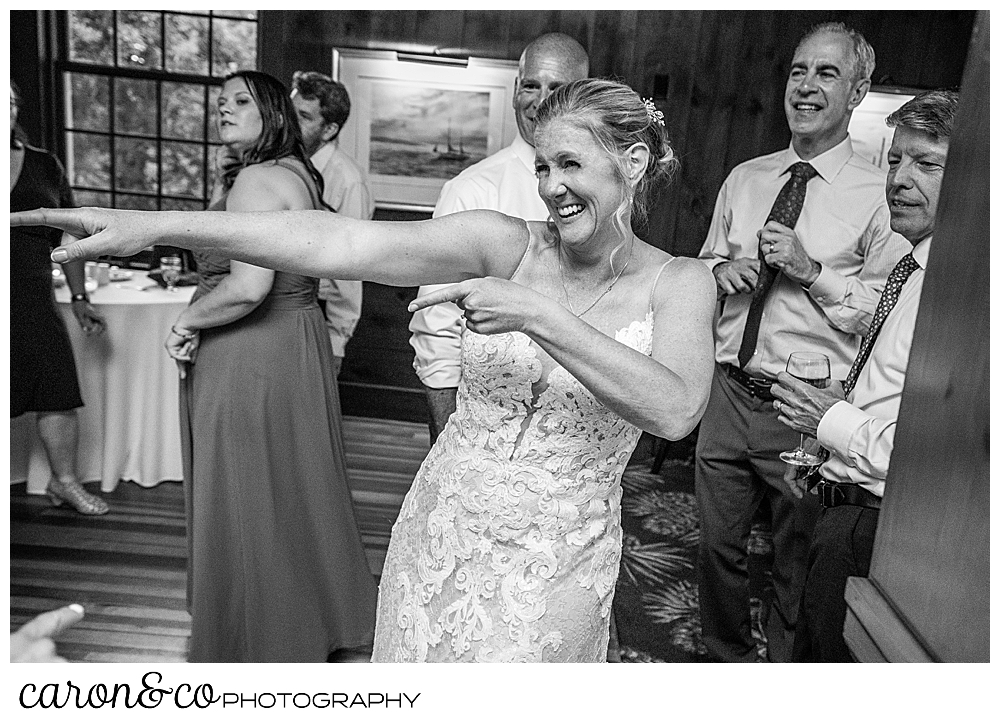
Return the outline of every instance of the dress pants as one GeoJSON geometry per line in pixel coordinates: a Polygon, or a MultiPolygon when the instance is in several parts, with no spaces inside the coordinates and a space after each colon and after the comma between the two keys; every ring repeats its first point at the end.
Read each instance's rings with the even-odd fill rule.
{"type": "Polygon", "coordinates": [[[854,662],[843,636],[847,608],[845,598],[847,577],[868,575],[879,514],[878,510],[854,506],[845,505],[821,510],[809,551],[807,575],[793,646],[793,662],[854,662]]]}
{"type": "Polygon", "coordinates": [[[806,494],[802,500],[794,499],[783,480],[786,464],[779,459],[780,452],[792,449],[799,444],[799,434],[778,421],[772,402],[755,397],[728,376],[722,366],[716,365],[710,400],[700,426],[696,455],[696,493],[700,518],[700,537],[698,562],[699,598],[703,641],[712,659],[727,662],[755,662],[756,646],[751,633],[747,544],[755,511],[764,503],[770,511],[774,548],[772,572],[774,596],[767,618],[768,658],[773,662],[789,662],[804,578],[810,539],[820,509],[817,495],[806,494]]]}

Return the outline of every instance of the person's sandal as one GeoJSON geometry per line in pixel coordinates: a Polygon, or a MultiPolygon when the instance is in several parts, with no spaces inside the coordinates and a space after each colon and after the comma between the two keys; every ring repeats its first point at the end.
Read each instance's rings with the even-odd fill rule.
{"type": "Polygon", "coordinates": [[[103,515],[109,513],[109,506],[103,499],[86,491],[79,482],[75,480],[68,484],[52,478],[46,487],[46,493],[54,507],[61,507],[64,503],[68,504],[81,514],[88,515],[103,515]]]}

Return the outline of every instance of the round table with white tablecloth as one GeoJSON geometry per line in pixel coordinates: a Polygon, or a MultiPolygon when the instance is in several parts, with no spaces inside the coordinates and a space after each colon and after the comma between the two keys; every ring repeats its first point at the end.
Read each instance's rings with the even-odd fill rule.
{"type": "MultiPolygon", "coordinates": [[[[176,365],[163,348],[169,329],[193,295],[194,287],[182,287],[173,293],[161,288],[142,271],[132,271],[130,279],[101,287],[91,293],[91,303],[107,321],[104,334],[86,338],[70,309],[68,288],[56,289],[58,307],[65,320],[73,348],[84,406],[79,411],[78,473],[83,482],[100,481],[102,492],[112,491],[120,480],[130,480],[148,488],[162,481],[182,479],[178,402],[178,374],[176,365]]],[[[51,472],[43,447],[35,429],[35,414],[29,413],[11,420],[11,483],[27,481],[28,492],[43,493],[51,472]]]]}

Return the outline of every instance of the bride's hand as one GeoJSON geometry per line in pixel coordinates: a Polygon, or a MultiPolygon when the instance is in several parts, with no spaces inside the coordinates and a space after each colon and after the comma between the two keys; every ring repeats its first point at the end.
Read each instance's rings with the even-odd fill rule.
{"type": "Polygon", "coordinates": [[[63,233],[61,245],[51,253],[52,261],[59,263],[81,259],[92,259],[102,255],[131,256],[159,241],[157,213],[94,208],[44,209],[11,213],[10,226],[33,226],[42,225],[61,229],[63,233]]]}
{"type": "Polygon", "coordinates": [[[478,334],[497,334],[512,331],[530,332],[534,325],[553,308],[561,308],[547,297],[512,281],[491,277],[467,280],[416,298],[407,309],[412,312],[437,304],[452,301],[463,311],[467,328],[478,334]]]}

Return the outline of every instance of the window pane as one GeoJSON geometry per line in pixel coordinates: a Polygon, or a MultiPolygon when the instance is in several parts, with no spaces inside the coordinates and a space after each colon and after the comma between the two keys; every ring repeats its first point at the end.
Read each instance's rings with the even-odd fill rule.
{"type": "Polygon", "coordinates": [[[205,97],[204,86],[191,84],[164,82],[162,86],[162,123],[161,134],[166,137],[190,140],[200,140],[204,138],[205,97]]]}
{"type": "Polygon", "coordinates": [[[90,134],[76,133],[67,133],[67,156],[69,160],[69,177],[72,185],[103,189],[110,189],[110,137],[90,134]]]}
{"type": "Polygon", "coordinates": [[[124,138],[118,137],[115,143],[115,189],[120,190],[144,191],[155,194],[157,190],[157,180],[158,162],[156,142],[151,140],[124,138]]]}
{"type": "Polygon", "coordinates": [[[66,73],[67,83],[70,92],[66,111],[70,127],[74,128],[107,132],[109,128],[109,77],[75,73],[66,73]]]}
{"type": "Polygon", "coordinates": [[[219,78],[233,71],[257,68],[258,10],[182,10],[68,10],[68,26],[59,55],[70,64],[62,73],[67,167],[79,204],[129,208],[199,210],[206,208],[218,146],[217,99],[221,89],[219,78]]]}
{"type": "Polygon", "coordinates": [[[203,145],[195,144],[163,142],[162,151],[162,193],[183,196],[203,197],[204,189],[203,179],[204,173],[203,145]]]}
{"type": "Polygon", "coordinates": [[[69,58],[74,61],[98,63],[108,65],[113,64],[112,39],[113,18],[111,10],[76,10],[69,13],[69,58]]]}
{"type": "Polygon", "coordinates": [[[161,33],[161,14],[156,12],[126,11],[118,11],[118,64],[127,67],[138,67],[150,70],[162,68],[162,57],[160,45],[161,33]]]}
{"type": "Polygon", "coordinates": [[[115,132],[151,136],[156,136],[157,110],[156,82],[118,77],[115,82],[115,132]]]}
{"type": "Polygon", "coordinates": [[[111,193],[73,189],[73,194],[76,205],[81,207],[86,206],[92,206],[112,208],[111,193]]]}
{"type": "Polygon", "coordinates": [[[257,43],[257,24],[252,22],[213,19],[213,76],[223,76],[240,69],[255,69],[257,65],[256,47],[257,43]]]}
{"type": "Polygon", "coordinates": [[[204,202],[200,201],[170,198],[164,197],[161,201],[161,210],[199,211],[204,210],[206,206],[204,202]]]}
{"type": "Polygon", "coordinates": [[[211,12],[215,16],[220,16],[240,18],[250,19],[251,20],[256,19],[257,15],[257,11],[253,10],[217,10],[211,12]]]}
{"type": "Polygon", "coordinates": [[[137,210],[157,210],[157,201],[155,196],[145,196],[126,194],[118,194],[116,197],[116,207],[119,208],[137,210]]]}
{"type": "Polygon", "coordinates": [[[171,72],[179,72],[208,75],[208,19],[177,15],[166,14],[166,69],[171,72]]]}

